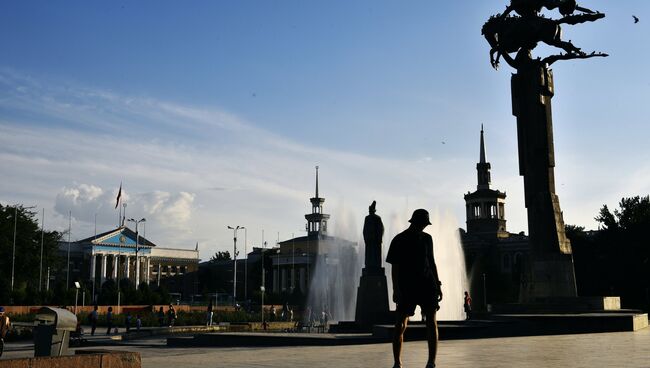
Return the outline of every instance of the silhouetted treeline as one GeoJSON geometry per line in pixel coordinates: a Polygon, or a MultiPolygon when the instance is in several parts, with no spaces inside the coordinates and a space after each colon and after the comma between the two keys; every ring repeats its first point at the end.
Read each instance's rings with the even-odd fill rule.
{"type": "Polygon", "coordinates": [[[579,296],[621,296],[622,308],[628,308],[650,310],[650,196],[622,198],[617,209],[612,212],[607,205],[603,206],[595,219],[599,224],[599,231],[587,231],[582,227],[567,225],[567,234],[572,242],[579,296]]]}

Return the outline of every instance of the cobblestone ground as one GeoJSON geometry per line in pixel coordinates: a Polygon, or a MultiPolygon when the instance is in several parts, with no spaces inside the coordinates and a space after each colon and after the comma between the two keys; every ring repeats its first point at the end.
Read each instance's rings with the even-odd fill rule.
{"type": "MultiPolygon", "coordinates": [[[[437,367],[497,367],[501,368],[554,367],[636,367],[650,368],[650,329],[645,329],[637,332],[504,338],[444,341],[440,342],[437,367]]],[[[392,367],[391,345],[387,344],[329,347],[234,348],[167,348],[162,339],[134,342],[127,346],[111,346],[106,349],[140,351],[144,368],[185,367],[238,367],[326,368],[367,367],[371,368],[392,367]]],[[[427,349],[425,342],[407,342],[403,351],[403,368],[425,368],[427,349]]],[[[31,352],[26,349],[10,352],[1,358],[29,356],[31,352]]]]}

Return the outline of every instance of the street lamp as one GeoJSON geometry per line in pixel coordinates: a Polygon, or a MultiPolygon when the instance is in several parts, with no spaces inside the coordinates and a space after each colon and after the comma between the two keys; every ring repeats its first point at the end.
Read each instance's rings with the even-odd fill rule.
{"type": "Polygon", "coordinates": [[[276,251],[277,271],[277,279],[278,291],[278,295],[280,295],[282,290],[281,289],[281,285],[280,266],[280,259],[279,261],[280,253],[280,249],[279,247],[276,251]]]}
{"type": "Polygon", "coordinates": [[[140,273],[139,254],[139,241],[138,224],[146,222],[145,218],[138,220],[132,218],[127,220],[129,221],[127,222],[132,222],[135,224],[136,242],[136,291],[139,286],[140,273]]]}
{"type": "MultiPolygon", "coordinates": [[[[260,288],[261,292],[261,315],[262,325],[264,322],[264,306],[265,284],[265,278],[264,259],[264,255],[266,248],[267,242],[263,240],[263,248],[261,253],[262,255],[261,260],[262,258],[262,284],[260,288]]],[[[264,238],[264,231],[262,231],[262,241],[264,238]]]]}
{"type": "Polygon", "coordinates": [[[234,238],[233,236],[234,244],[234,249],[233,256],[234,260],[233,279],[233,303],[235,306],[236,302],[236,284],[237,254],[238,256],[236,244],[237,242],[237,231],[241,229],[245,229],[246,228],[242,226],[230,227],[232,226],[227,226],[227,228],[233,230],[234,238]]]}
{"type": "Polygon", "coordinates": [[[74,284],[76,289],[75,292],[75,305],[74,312],[75,316],[77,314],[78,298],[79,288],[80,290],[81,286],[79,282],[75,282],[74,284]]]}

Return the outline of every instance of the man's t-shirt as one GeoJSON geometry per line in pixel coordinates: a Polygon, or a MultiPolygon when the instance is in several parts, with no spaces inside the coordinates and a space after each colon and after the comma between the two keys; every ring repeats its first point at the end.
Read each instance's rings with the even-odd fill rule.
{"type": "Polygon", "coordinates": [[[431,236],[427,233],[415,231],[408,229],[394,237],[390,245],[386,260],[386,262],[399,266],[398,281],[400,290],[403,295],[409,296],[421,293],[425,290],[437,284],[437,271],[433,255],[433,242],[431,236]]]}

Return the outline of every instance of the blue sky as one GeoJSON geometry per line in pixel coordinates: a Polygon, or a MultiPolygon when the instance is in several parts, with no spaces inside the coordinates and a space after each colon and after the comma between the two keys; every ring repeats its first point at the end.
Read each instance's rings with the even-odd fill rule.
{"type": "MultiPolygon", "coordinates": [[[[247,225],[249,242],[259,245],[263,228],[268,241],[300,234],[313,190],[314,165],[321,166],[321,190],[336,234],[357,240],[367,206],[374,198],[391,234],[399,231],[412,208],[426,207],[464,226],[463,194],[474,189],[480,125],[484,123],[494,187],[508,192],[507,209],[509,231],[526,230],[522,179],[518,176],[515,121],[510,109],[509,69],[505,63],[498,72],[489,66],[488,47],[480,33],[481,24],[491,15],[504,10],[506,1],[450,1],[197,1],[181,5],[172,1],[68,2],[3,1],[0,5],[0,156],[0,203],[36,205],[46,210],[46,226],[61,229],[67,225],[67,212],[73,211],[73,238],[92,235],[96,212],[100,232],[117,222],[112,202],[120,181],[124,182],[129,215],[147,217],[148,237],[163,246],[188,248],[199,242],[206,258],[211,251],[229,249],[232,235],[226,225],[247,225]]],[[[647,147],[650,79],[647,67],[650,4],[643,0],[611,2],[600,0],[582,4],[608,14],[604,21],[564,28],[564,37],[582,48],[611,53],[609,58],[555,63],[556,96],[553,100],[558,192],[567,222],[595,228],[593,218],[602,204],[615,205],[621,197],[650,193],[650,151],[647,147]],[[633,13],[642,19],[637,25],[632,22],[633,13]]],[[[554,51],[540,46],[540,54],[554,51]]]]}

